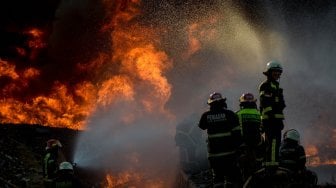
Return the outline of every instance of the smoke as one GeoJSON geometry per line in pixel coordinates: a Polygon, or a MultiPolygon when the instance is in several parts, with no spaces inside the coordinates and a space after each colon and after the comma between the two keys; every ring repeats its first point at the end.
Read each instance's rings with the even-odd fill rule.
{"type": "Polygon", "coordinates": [[[126,114],[137,113],[130,108],[131,103],[124,103],[98,114],[92,118],[89,124],[89,129],[82,133],[79,137],[74,160],[79,167],[104,171],[115,177],[120,176],[124,173],[131,175],[133,172],[137,176],[132,178],[132,183],[139,184],[134,180],[140,175],[142,184],[146,181],[161,181],[165,187],[169,187],[173,185],[177,170],[177,155],[174,142],[172,142],[173,132],[172,125],[167,118],[158,116],[144,116],[134,119],[132,123],[126,122],[120,119],[126,114]]]}

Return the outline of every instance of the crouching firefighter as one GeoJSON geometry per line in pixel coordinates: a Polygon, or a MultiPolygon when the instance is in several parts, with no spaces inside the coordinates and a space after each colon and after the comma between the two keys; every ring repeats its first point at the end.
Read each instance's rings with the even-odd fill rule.
{"type": "Polygon", "coordinates": [[[306,168],[306,157],[304,148],[300,143],[300,135],[298,131],[294,129],[290,129],[285,132],[283,136],[283,140],[281,144],[280,149],[279,156],[280,166],[288,169],[292,171],[293,173],[294,180],[293,184],[298,185],[295,187],[312,187],[316,186],[317,182],[317,175],[313,172],[307,169],[306,168]]]}
{"type": "Polygon", "coordinates": [[[209,163],[212,170],[213,178],[213,187],[241,187],[241,176],[239,168],[237,164],[237,148],[242,144],[241,132],[237,115],[232,111],[227,109],[226,98],[223,98],[220,93],[215,92],[211,94],[209,99],[207,103],[210,107],[210,109],[202,114],[199,123],[199,127],[203,130],[207,130],[208,157],[209,163]]]}
{"type": "Polygon", "coordinates": [[[65,162],[60,163],[59,168],[57,174],[57,176],[54,181],[54,186],[52,187],[59,188],[79,188],[83,187],[83,186],[79,180],[75,175],[74,173],[74,169],[73,165],[69,162],[65,161],[65,162]]]}

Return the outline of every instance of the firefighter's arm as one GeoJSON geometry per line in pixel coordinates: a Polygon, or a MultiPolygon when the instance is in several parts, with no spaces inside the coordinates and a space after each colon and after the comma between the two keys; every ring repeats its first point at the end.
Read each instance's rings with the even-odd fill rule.
{"type": "Polygon", "coordinates": [[[207,118],[206,114],[203,114],[201,117],[201,118],[199,122],[198,127],[202,129],[202,130],[206,130],[207,128],[207,118]]]}
{"type": "Polygon", "coordinates": [[[298,164],[300,168],[304,169],[306,164],[306,156],[305,151],[303,147],[304,146],[300,146],[298,150],[299,158],[298,164]]]}
{"type": "Polygon", "coordinates": [[[271,91],[267,86],[268,85],[264,84],[260,86],[259,91],[260,99],[260,103],[261,115],[265,117],[266,115],[268,120],[274,118],[273,107],[273,95],[271,91]]]}

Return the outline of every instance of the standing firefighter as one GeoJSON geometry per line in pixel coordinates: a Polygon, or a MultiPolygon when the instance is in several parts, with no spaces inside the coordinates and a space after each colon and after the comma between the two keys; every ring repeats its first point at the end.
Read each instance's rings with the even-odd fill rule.
{"type": "Polygon", "coordinates": [[[242,132],[243,140],[243,144],[241,148],[242,154],[240,158],[240,166],[244,179],[248,178],[249,176],[259,168],[261,168],[261,164],[263,159],[264,152],[263,147],[263,142],[262,137],[260,131],[261,120],[261,116],[256,103],[257,99],[254,98],[253,94],[249,93],[246,93],[241,96],[239,100],[240,104],[240,110],[236,112],[238,116],[242,132]]]}
{"type": "Polygon", "coordinates": [[[51,139],[47,141],[46,151],[45,155],[43,159],[43,172],[45,187],[51,187],[53,180],[56,178],[58,169],[60,162],[64,161],[64,157],[60,150],[62,147],[62,145],[59,140],[55,139],[51,139]]]}
{"type": "Polygon", "coordinates": [[[216,92],[211,94],[207,102],[211,109],[202,114],[199,124],[200,129],[207,130],[208,138],[207,137],[208,150],[208,158],[210,166],[213,172],[213,179],[214,187],[219,187],[223,186],[228,187],[233,187],[239,185],[241,175],[237,163],[237,154],[236,152],[241,143],[241,132],[237,115],[232,111],[227,109],[226,98],[223,98],[221,94],[216,92]]]}
{"type": "Polygon", "coordinates": [[[283,89],[279,85],[278,81],[281,75],[283,69],[280,63],[276,61],[267,62],[266,71],[262,73],[267,76],[267,80],[261,83],[259,87],[260,101],[260,108],[262,123],[263,130],[265,131],[266,151],[265,166],[268,167],[277,166],[278,162],[279,148],[281,140],[281,132],[284,127],[283,121],[284,117],[283,111],[286,105],[285,104],[283,94],[283,89]]]}

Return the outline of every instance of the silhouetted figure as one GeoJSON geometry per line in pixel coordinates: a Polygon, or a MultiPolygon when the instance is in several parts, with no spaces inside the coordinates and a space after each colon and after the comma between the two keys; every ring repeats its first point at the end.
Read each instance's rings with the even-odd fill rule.
{"type": "Polygon", "coordinates": [[[237,162],[237,148],[242,144],[241,132],[237,115],[232,111],[227,109],[226,98],[223,98],[221,94],[215,92],[210,95],[208,102],[210,109],[202,114],[199,124],[200,129],[207,130],[208,138],[207,137],[208,150],[208,158],[210,166],[213,172],[213,183],[214,187],[233,187],[238,186],[241,182],[241,176],[239,168],[237,162]]]}
{"type": "Polygon", "coordinates": [[[57,173],[57,176],[54,181],[54,188],[79,188],[83,187],[81,183],[74,175],[74,171],[73,166],[71,163],[67,162],[63,162],[59,165],[59,169],[57,173]]]}
{"type": "Polygon", "coordinates": [[[59,165],[61,162],[65,161],[63,153],[61,151],[62,145],[59,140],[55,139],[51,139],[47,141],[46,152],[43,159],[43,174],[45,187],[51,187],[54,178],[56,178],[59,165]]]}
{"type": "Polygon", "coordinates": [[[243,175],[243,179],[245,180],[257,170],[261,168],[262,163],[264,155],[264,145],[263,139],[260,132],[261,122],[261,116],[256,103],[257,99],[254,98],[253,94],[249,93],[246,93],[241,96],[239,100],[240,104],[240,110],[235,113],[238,115],[240,125],[242,131],[243,143],[240,148],[240,156],[239,165],[243,175]]]}
{"type": "Polygon", "coordinates": [[[262,123],[262,127],[265,132],[266,150],[265,162],[265,166],[268,167],[277,166],[278,164],[279,149],[281,141],[281,131],[283,130],[284,126],[283,122],[284,118],[283,110],[286,107],[283,94],[283,90],[280,86],[278,80],[279,80],[283,70],[281,64],[276,61],[271,61],[267,63],[266,70],[263,74],[267,76],[267,80],[261,83],[259,87],[260,103],[260,108],[262,123]]]}

